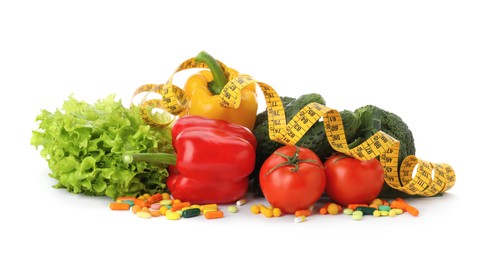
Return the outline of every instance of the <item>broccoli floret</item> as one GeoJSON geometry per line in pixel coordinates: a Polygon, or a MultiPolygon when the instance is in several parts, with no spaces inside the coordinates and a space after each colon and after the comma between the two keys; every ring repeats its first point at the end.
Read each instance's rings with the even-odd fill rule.
{"type": "MultiPolygon", "coordinates": [[[[360,120],[360,126],[356,136],[357,140],[365,141],[371,136],[378,131],[382,131],[396,139],[400,142],[400,147],[398,165],[398,171],[402,162],[407,156],[416,154],[416,153],[413,135],[407,124],[397,115],[395,114],[372,105],[367,105],[357,109],[354,111],[356,115],[360,120]]],[[[386,184],[384,182],[384,188],[379,196],[384,197],[395,197],[399,196],[406,197],[411,197],[411,195],[401,192],[391,188],[386,184]]]]}

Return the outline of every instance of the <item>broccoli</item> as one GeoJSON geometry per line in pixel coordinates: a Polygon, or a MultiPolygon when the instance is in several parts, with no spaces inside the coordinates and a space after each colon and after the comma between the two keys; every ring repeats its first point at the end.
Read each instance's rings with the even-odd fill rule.
{"type": "MultiPolygon", "coordinates": [[[[375,106],[371,105],[366,105],[355,110],[354,112],[360,121],[360,125],[355,137],[356,141],[349,145],[351,148],[366,140],[378,131],[382,131],[387,134],[400,141],[400,147],[398,165],[398,171],[402,162],[407,156],[415,154],[415,147],[413,135],[406,123],[397,115],[375,106]]],[[[384,186],[379,196],[382,197],[395,197],[399,196],[404,197],[412,197],[409,194],[393,189],[384,182],[384,186]]]]}

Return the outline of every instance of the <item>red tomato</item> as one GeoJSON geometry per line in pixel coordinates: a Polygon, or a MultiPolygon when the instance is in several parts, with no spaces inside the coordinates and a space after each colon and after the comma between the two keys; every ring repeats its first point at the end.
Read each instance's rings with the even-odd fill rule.
{"type": "Polygon", "coordinates": [[[326,185],[326,178],[323,166],[318,156],[311,150],[306,148],[289,145],[278,148],[271,156],[266,159],[261,168],[259,178],[262,191],[267,201],[274,207],[280,208],[282,212],[294,214],[298,210],[306,209],[313,205],[323,195],[326,185]]]}
{"type": "Polygon", "coordinates": [[[363,161],[347,156],[343,154],[337,153],[328,158],[324,163],[324,167],[327,180],[327,185],[325,191],[326,194],[331,200],[344,206],[354,203],[370,204],[379,194],[384,184],[384,171],[379,161],[375,159],[363,161]]]}

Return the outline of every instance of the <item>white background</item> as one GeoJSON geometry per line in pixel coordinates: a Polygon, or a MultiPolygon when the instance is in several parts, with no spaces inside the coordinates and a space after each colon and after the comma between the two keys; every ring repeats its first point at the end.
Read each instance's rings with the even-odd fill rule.
{"type": "MultiPolygon", "coordinates": [[[[1,119],[1,170],[0,259],[24,259],[28,257],[55,259],[130,259],[179,257],[276,259],[284,256],[288,259],[376,258],[415,259],[457,257],[480,254],[485,231],[485,127],[485,96],[480,93],[487,85],[487,6],[483,1],[268,1],[0,1],[0,53],[1,119]],[[260,201],[251,201],[238,213],[219,220],[189,219],[173,222],[160,218],[147,220],[138,218],[128,212],[115,212],[108,209],[109,199],[76,195],[52,188],[56,181],[48,177],[49,169],[37,150],[29,144],[31,132],[36,127],[35,118],[41,109],[55,110],[70,94],[89,103],[113,93],[128,105],[135,87],[148,83],[164,83],[181,62],[195,55],[203,49],[228,65],[274,87],[280,95],[296,96],[316,91],[324,96],[328,106],[340,110],[373,104],[400,115],[413,131],[419,158],[436,162],[447,162],[456,170],[456,185],[442,197],[410,200],[421,212],[417,219],[407,214],[392,218],[368,218],[356,222],[345,216],[311,216],[307,222],[295,224],[292,216],[270,219],[249,214],[249,206],[260,201]]],[[[265,108],[262,101],[259,111],[265,108]]]]}

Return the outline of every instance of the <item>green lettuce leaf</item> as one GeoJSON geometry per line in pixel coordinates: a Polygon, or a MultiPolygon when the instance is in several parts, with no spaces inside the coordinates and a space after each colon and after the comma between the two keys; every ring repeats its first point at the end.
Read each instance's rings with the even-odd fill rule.
{"type": "Polygon", "coordinates": [[[147,125],[140,115],[140,107],[134,106],[127,108],[123,106],[120,100],[115,101],[115,95],[111,95],[92,104],[77,100],[72,95],[64,103],[61,109],[51,112],[43,109],[36,118],[38,129],[32,131],[31,143],[36,149],[40,149],[40,155],[45,158],[51,171],[50,176],[59,182],[53,187],[66,189],[70,192],[96,196],[107,196],[114,198],[121,196],[135,196],[146,193],[167,192],[165,181],[168,175],[166,165],[153,165],[143,162],[139,162],[135,164],[125,164],[122,159],[125,153],[161,152],[170,153],[174,152],[171,142],[171,128],[158,128],[147,125]]]}

